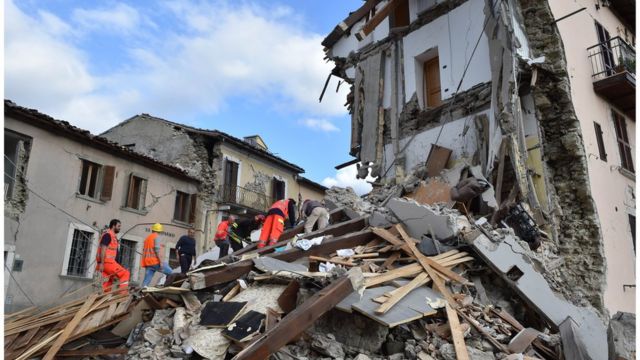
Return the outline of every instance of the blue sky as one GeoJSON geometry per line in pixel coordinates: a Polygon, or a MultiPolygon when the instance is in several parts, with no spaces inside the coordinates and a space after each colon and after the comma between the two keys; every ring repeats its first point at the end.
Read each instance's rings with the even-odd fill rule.
{"type": "Polygon", "coordinates": [[[5,5],[5,97],[23,106],[31,107],[97,134],[135,114],[146,113],[203,128],[216,128],[240,137],[259,133],[274,153],[305,168],[305,176],[327,185],[352,186],[361,193],[368,188],[366,183],[355,181],[353,167],[336,173],[334,166],[349,159],[350,120],[344,104],[348,86],[344,86],[336,93],[337,79],[333,77],[322,104],[317,100],[332,64],[324,61],[321,40],[350,12],[362,4],[360,0],[219,1],[215,0],[135,1],[22,0],[18,2],[6,0],[5,5]]]}

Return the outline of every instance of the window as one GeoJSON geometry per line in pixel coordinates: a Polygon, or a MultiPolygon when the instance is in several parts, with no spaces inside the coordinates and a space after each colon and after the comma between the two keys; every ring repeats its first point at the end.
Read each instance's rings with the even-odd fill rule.
{"type": "Polygon", "coordinates": [[[98,200],[107,201],[111,199],[111,198],[115,176],[115,167],[111,166],[103,166],[97,163],[85,159],[81,159],[81,173],[78,194],[81,195],[98,200]]]}
{"type": "Polygon", "coordinates": [[[71,245],[66,270],[66,275],[72,276],[89,277],[89,267],[91,255],[91,247],[93,243],[94,232],[86,231],[74,228],[72,234],[71,245]]]}
{"type": "Polygon", "coordinates": [[[223,195],[223,199],[225,202],[229,202],[236,203],[237,183],[239,168],[239,164],[226,158],[225,163],[224,176],[223,195]]]}
{"type": "Polygon", "coordinates": [[[276,200],[281,200],[285,198],[285,182],[275,178],[273,180],[273,189],[272,193],[274,202],[276,200]]]}
{"type": "Polygon", "coordinates": [[[22,185],[24,185],[24,178],[20,172],[23,172],[26,164],[26,158],[24,157],[29,143],[29,138],[25,136],[11,131],[5,130],[4,137],[5,142],[4,147],[5,154],[4,163],[4,196],[5,200],[11,199],[16,191],[16,179],[19,183],[22,179],[22,185]]]}
{"type": "Polygon", "coordinates": [[[424,79],[423,84],[423,91],[425,108],[433,108],[442,104],[441,95],[440,74],[439,57],[435,57],[425,61],[423,65],[423,75],[424,79]]]}
{"type": "Polygon", "coordinates": [[[116,260],[118,263],[131,272],[133,272],[135,264],[136,252],[136,247],[137,243],[134,241],[124,239],[120,239],[120,247],[117,253],[116,260]]]}
{"type": "Polygon", "coordinates": [[[147,185],[147,180],[138,176],[131,174],[129,180],[129,185],[128,189],[125,207],[130,209],[143,210],[145,206],[145,201],[147,185]]]}
{"type": "Polygon", "coordinates": [[[607,155],[604,147],[603,134],[600,124],[596,122],[594,122],[595,131],[598,148],[599,152],[599,156],[601,160],[606,162],[607,160],[607,155]]]}
{"type": "Polygon", "coordinates": [[[196,194],[190,194],[180,191],[176,191],[176,199],[174,211],[174,220],[185,223],[195,223],[195,216],[196,194]]]}
{"type": "Polygon", "coordinates": [[[623,116],[614,111],[612,111],[613,116],[616,134],[621,161],[621,167],[633,173],[634,170],[631,147],[629,142],[626,125],[626,122],[623,116]]]}
{"type": "Polygon", "coordinates": [[[613,52],[611,48],[610,39],[611,38],[609,33],[600,23],[596,22],[595,25],[599,43],[601,51],[601,59],[606,75],[609,76],[613,74],[614,60],[613,52]]]}
{"type": "Polygon", "coordinates": [[[635,216],[633,215],[628,215],[631,232],[633,245],[634,252],[635,254],[636,248],[636,231],[635,216]]]}
{"type": "Polygon", "coordinates": [[[393,11],[393,13],[390,17],[390,28],[402,27],[410,25],[409,7],[408,0],[396,0],[398,3],[393,11]]]}

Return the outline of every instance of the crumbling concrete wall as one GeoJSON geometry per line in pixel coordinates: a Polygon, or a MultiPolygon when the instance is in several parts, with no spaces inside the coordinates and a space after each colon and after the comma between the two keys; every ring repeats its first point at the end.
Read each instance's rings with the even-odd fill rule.
{"type": "Polygon", "coordinates": [[[560,272],[570,286],[568,290],[575,296],[570,297],[575,304],[585,299],[598,309],[603,310],[603,293],[606,267],[604,257],[601,232],[598,216],[590,190],[586,156],[579,123],[572,103],[570,86],[562,41],[547,1],[519,0],[526,32],[533,57],[545,56],[546,61],[538,67],[537,83],[532,89],[537,116],[541,130],[545,169],[551,181],[552,189],[556,195],[554,199],[558,205],[551,214],[558,233],[559,254],[565,257],[565,263],[560,272]]]}
{"type": "Polygon", "coordinates": [[[25,210],[29,195],[26,180],[26,176],[31,146],[30,140],[20,140],[18,143],[16,167],[15,172],[13,189],[11,195],[7,198],[5,198],[5,216],[16,221],[18,220],[19,215],[23,213],[25,210]]]}

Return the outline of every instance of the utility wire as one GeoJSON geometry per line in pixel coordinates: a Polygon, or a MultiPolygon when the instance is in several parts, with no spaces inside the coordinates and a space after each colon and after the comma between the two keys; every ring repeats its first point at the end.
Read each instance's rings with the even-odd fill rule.
{"type": "Polygon", "coordinates": [[[5,262],[5,268],[8,270],[11,277],[14,281],[22,293],[29,301],[33,306],[37,308],[38,307],[32,300],[29,296],[24,290],[20,284],[14,276],[12,270],[8,268],[8,267],[5,262]]]}

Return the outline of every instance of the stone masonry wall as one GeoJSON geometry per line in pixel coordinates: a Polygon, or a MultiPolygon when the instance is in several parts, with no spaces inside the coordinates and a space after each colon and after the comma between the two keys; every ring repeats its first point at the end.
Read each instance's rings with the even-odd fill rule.
{"type": "Polygon", "coordinates": [[[599,221],[594,201],[591,195],[588,175],[587,160],[579,123],[573,106],[563,44],[548,3],[544,1],[534,0],[519,0],[526,31],[533,57],[545,56],[547,61],[539,67],[537,82],[532,89],[536,108],[536,114],[541,128],[545,167],[557,196],[557,209],[552,215],[558,227],[558,243],[559,254],[565,258],[565,264],[559,271],[572,295],[571,301],[577,304],[587,302],[603,312],[603,294],[606,267],[599,221]]]}

